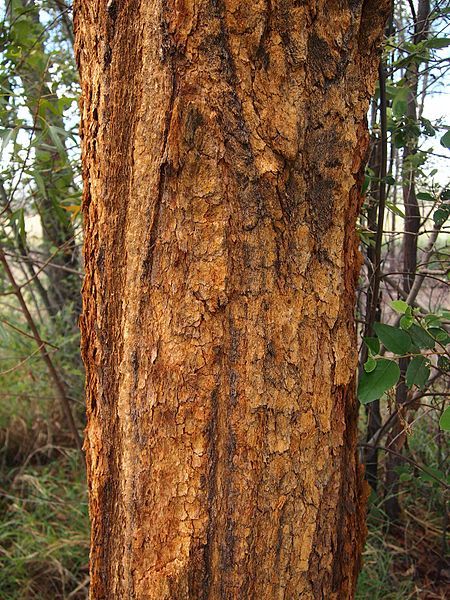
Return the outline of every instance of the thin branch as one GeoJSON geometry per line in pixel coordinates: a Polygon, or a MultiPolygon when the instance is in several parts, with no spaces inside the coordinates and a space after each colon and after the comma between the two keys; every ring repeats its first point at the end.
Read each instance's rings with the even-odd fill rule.
{"type": "MultiPolygon", "coordinates": [[[[441,485],[447,490],[450,488],[450,486],[444,481],[435,476],[432,472],[428,471],[425,467],[423,467],[415,461],[406,456],[391,449],[383,446],[375,446],[374,449],[385,451],[395,456],[417,468],[428,475],[428,476],[436,481],[441,485]]],[[[362,443],[357,445],[361,447],[367,447],[367,444],[362,443]]]]}
{"type": "MultiPolygon", "coordinates": [[[[420,272],[416,274],[412,287],[405,301],[408,305],[412,305],[415,301],[420,290],[426,275],[420,272]]],[[[428,243],[424,253],[424,259],[423,264],[427,266],[430,261],[434,251],[434,246],[440,231],[440,227],[436,226],[434,230],[428,243]]],[[[396,326],[398,326],[401,319],[401,314],[396,321],[396,326]]]]}
{"type": "MultiPolygon", "coordinates": [[[[11,323],[5,319],[1,317],[0,322],[10,327],[22,335],[23,335],[31,339],[35,339],[35,337],[34,336],[29,334],[23,330],[16,326],[11,323]]],[[[60,349],[58,347],[44,340],[42,340],[43,344],[48,345],[56,350],[60,349]]]]}
{"type": "Polygon", "coordinates": [[[69,428],[71,431],[78,449],[82,452],[82,442],[75,423],[68,398],[62,381],[54,365],[46,348],[45,344],[41,338],[38,330],[24,298],[20,287],[17,283],[13,274],[10,268],[2,247],[0,245],[0,261],[13,288],[22,309],[22,311],[32,332],[42,358],[47,367],[56,395],[61,404],[63,410],[66,417],[69,428]]]}

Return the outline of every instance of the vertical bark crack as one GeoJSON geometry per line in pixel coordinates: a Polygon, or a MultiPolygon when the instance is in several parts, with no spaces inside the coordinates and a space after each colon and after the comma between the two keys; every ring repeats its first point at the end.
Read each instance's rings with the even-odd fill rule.
{"type": "Polygon", "coordinates": [[[171,91],[168,106],[166,114],[161,156],[162,156],[160,168],[158,186],[152,216],[148,240],[147,252],[144,259],[142,269],[142,278],[152,279],[153,266],[158,233],[159,224],[163,201],[163,197],[167,187],[168,176],[170,169],[170,163],[167,146],[177,90],[176,72],[172,60],[171,71],[171,91]]]}

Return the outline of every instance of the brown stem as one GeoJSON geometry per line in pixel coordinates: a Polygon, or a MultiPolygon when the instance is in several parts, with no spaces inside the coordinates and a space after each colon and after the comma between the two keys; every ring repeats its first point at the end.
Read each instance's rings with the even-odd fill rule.
{"type": "Polygon", "coordinates": [[[55,394],[59,401],[66,417],[68,426],[74,438],[77,448],[82,452],[82,441],[78,432],[72,413],[69,401],[65,391],[64,385],[54,365],[46,348],[46,344],[41,338],[38,330],[24,298],[20,287],[17,283],[7,261],[3,248],[0,247],[0,260],[5,270],[5,272],[14,290],[14,292],[20,304],[23,313],[33,335],[34,339],[39,347],[39,351],[49,373],[54,388],[55,394]]]}
{"type": "MultiPolygon", "coordinates": [[[[386,195],[387,151],[387,113],[386,80],[384,65],[380,61],[379,70],[381,136],[379,142],[379,156],[377,189],[378,203],[378,212],[376,223],[370,224],[375,226],[377,232],[374,252],[370,251],[369,257],[373,263],[373,272],[369,271],[370,279],[366,315],[367,323],[365,331],[366,336],[372,335],[374,322],[381,319],[377,315],[381,275],[381,254],[386,195]]],[[[365,453],[366,477],[372,488],[376,489],[378,481],[378,452],[376,448],[372,448],[365,453]]],[[[371,438],[381,425],[380,401],[376,400],[367,407],[367,439],[371,438]]],[[[363,365],[367,358],[367,348],[364,348],[362,358],[363,365]]]]}

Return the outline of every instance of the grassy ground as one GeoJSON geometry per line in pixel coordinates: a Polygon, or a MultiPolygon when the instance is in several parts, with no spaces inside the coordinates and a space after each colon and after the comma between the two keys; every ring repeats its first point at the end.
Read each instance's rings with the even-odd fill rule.
{"type": "Polygon", "coordinates": [[[20,600],[31,599],[42,600],[73,599],[80,600],[87,597],[88,571],[88,516],[84,468],[80,465],[80,456],[73,450],[61,449],[54,452],[51,462],[43,465],[32,464],[17,466],[7,472],[3,470],[0,493],[0,599],[5,600],[20,600]]]}
{"type": "MultiPolygon", "coordinates": [[[[12,466],[2,465],[0,495],[0,599],[5,600],[63,600],[70,599],[81,600],[87,598],[88,574],[88,521],[84,470],[75,450],[53,449],[51,456],[36,453],[29,463],[12,466]]],[[[370,503],[369,522],[369,533],[363,558],[363,569],[359,579],[357,600],[445,599],[448,591],[449,564],[445,562],[443,542],[443,496],[440,489],[429,480],[412,475],[409,479],[404,472],[404,525],[392,533],[386,531],[387,521],[382,509],[382,501],[373,495],[370,503]]]]}
{"type": "MultiPolygon", "coordinates": [[[[64,425],[53,404],[51,391],[38,381],[32,362],[28,375],[13,380],[13,389],[1,400],[0,421],[0,600],[82,600],[88,597],[88,547],[89,529],[84,468],[76,451],[70,448],[70,438],[64,432],[64,425]],[[37,393],[42,394],[43,401],[36,400],[37,393]]],[[[449,436],[439,432],[434,414],[423,414],[413,427],[408,439],[407,456],[424,469],[406,462],[401,468],[403,521],[400,526],[390,530],[383,509],[383,489],[370,500],[368,524],[369,532],[363,558],[363,568],[359,580],[357,600],[403,600],[412,599],[431,600],[449,598],[450,569],[444,532],[446,520],[444,483],[450,483],[445,469],[449,436]]]]}
{"type": "Polygon", "coordinates": [[[413,599],[428,600],[449,598],[450,594],[450,559],[446,531],[448,527],[448,514],[446,505],[449,477],[447,456],[449,447],[448,434],[440,433],[433,415],[423,412],[412,429],[408,439],[407,455],[415,464],[405,462],[400,469],[402,520],[398,526],[390,526],[383,508],[382,487],[378,496],[373,493],[369,501],[368,536],[363,557],[363,567],[359,580],[357,600],[402,600],[413,599]]]}
{"type": "MultiPolygon", "coordinates": [[[[0,600],[81,600],[87,598],[88,576],[89,531],[85,474],[79,453],[71,447],[71,438],[66,432],[65,423],[39,356],[36,352],[35,341],[26,336],[17,334],[15,327],[24,328],[15,312],[6,315],[9,325],[0,325],[0,600]]],[[[65,357],[65,362],[59,363],[58,368],[63,370],[66,383],[75,398],[81,398],[82,376],[79,359],[70,355],[66,348],[78,348],[78,342],[66,337],[58,338],[43,329],[42,336],[59,347],[59,354],[52,353],[52,358],[65,357]]],[[[73,410],[82,421],[82,403],[73,400],[73,410]]]]}

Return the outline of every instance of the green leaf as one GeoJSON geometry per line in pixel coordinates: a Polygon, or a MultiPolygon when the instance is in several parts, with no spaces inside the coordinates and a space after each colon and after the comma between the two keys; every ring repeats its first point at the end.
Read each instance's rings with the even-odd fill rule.
{"type": "Polygon", "coordinates": [[[450,337],[447,331],[444,329],[440,327],[430,327],[428,331],[431,336],[439,342],[444,345],[447,345],[450,341],[450,337]]]}
{"type": "Polygon", "coordinates": [[[13,28],[14,36],[18,42],[22,45],[28,46],[30,42],[30,26],[29,22],[25,19],[21,19],[16,21],[15,22],[13,28]]]}
{"type": "Polygon", "coordinates": [[[450,148],[450,130],[448,130],[443,136],[440,140],[440,144],[444,147],[446,148],[450,148]]]}
{"type": "Polygon", "coordinates": [[[411,346],[411,338],[406,332],[396,327],[393,327],[385,324],[375,323],[374,328],[377,335],[387,350],[400,355],[406,354],[409,350],[411,346]]]}
{"type": "Polygon", "coordinates": [[[408,366],[406,373],[406,384],[409,389],[414,385],[421,389],[425,386],[430,374],[430,361],[423,356],[417,356],[411,360],[408,366]]]}
{"type": "Polygon", "coordinates": [[[366,404],[380,398],[385,392],[396,384],[400,376],[400,370],[396,362],[385,359],[379,359],[375,369],[368,373],[364,371],[361,375],[358,388],[358,398],[362,404],[366,404]]]}
{"type": "Polygon", "coordinates": [[[414,321],[414,319],[412,316],[408,315],[405,315],[401,317],[400,322],[400,326],[403,330],[407,330],[410,328],[414,321]]]}
{"type": "Polygon", "coordinates": [[[448,406],[444,411],[440,418],[439,423],[441,429],[445,431],[450,431],[450,406],[448,406]]]}
{"type": "MultiPolygon", "coordinates": [[[[389,99],[393,99],[394,98],[397,91],[397,87],[394,85],[387,83],[386,84],[386,94],[389,99]]],[[[379,96],[379,83],[377,83],[377,93],[379,96]]]]}
{"type": "Polygon", "coordinates": [[[400,117],[406,114],[407,110],[408,94],[409,96],[410,90],[408,87],[400,87],[397,91],[394,98],[392,105],[392,109],[395,116],[400,117]]]}
{"type": "Polygon", "coordinates": [[[433,195],[429,193],[425,192],[421,192],[417,194],[417,198],[423,200],[425,200],[434,201],[435,199],[433,195]]]}
{"type": "Polygon", "coordinates": [[[424,317],[424,321],[426,324],[427,328],[430,327],[439,327],[441,326],[441,322],[438,315],[433,314],[429,314],[424,317]]]}
{"type": "Polygon", "coordinates": [[[448,38],[438,38],[436,37],[426,41],[426,45],[428,48],[435,49],[439,49],[444,48],[450,45],[450,39],[448,38]]]}
{"type": "Polygon", "coordinates": [[[377,365],[377,361],[371,356],[369,356],[365,364],[364,365],[364,369],[366,373],[370,373],[371,372],[375,369],[377,365]]]}
{"type": "Polygon", "coordinates": [[[26,170],[25,172],[32,178],[33,178],[37,187],[37,190],[43,198],[46,198],[47,196],[44,180],[41,174],[38,169],[34,170],[26,170]]]}
{"type": "Polygon", "coordinates": [[[363,196],[367,191],[369,187],[371,181],[371,177],[370,176],[366,174],[364,180],[361,192],[363,196]]]}
{"type": "Polygon", "coordinates": [[[374,337],[364,337],[364,342],[372,354],[375,355],[379,354],[380,350],[380,342],[378,338],[374,337]]]}
{"type": "Polygon", "coordinates": [[[430,482],[434,485],[439,485],[439,480],[444,481],[447,479],[444,473],[441,471],[432,467],[424,466],[418,473],[420,478],[424,481],[430,482]]]}
{"type": "Polygon", "coordinates": [[[450,215],[450,205],[446,206],[444,206],[446,205],[442,206],[434,212],[433,217],[434,222],[438,226],[442,226],[446,221],[450,215]]]}
{"type": "Polygon", "coordinates": [[[405,314],[407,310],[409,305],[404,301],[402,300],[395,300],[397,301],[393,301],[390,303],[392,308],[397,312],[403,314],[405,314]]]}
{"type": "Polygon", "coordinates": [[[4,130],[0,133],[0,137],[2,141],[0,152],[0,157],[1,157],[5,149],[8,145],[11,140],[17,135],[17,131],[14,127],[14,129],[4,130]]]}
{"type": "MultiPolygon", "coordinates": [[[[424,165],[429,156],[426,152],[417,151],[413,154],[411,154],[404,159],[404,170],[415,170],[419,168],[424,165]]],[[[413,138],[413,132],[411,132],[411,138],[413,138]]]]}
{"type": "Polygon", "coordinates": [[[446,373],[450,372],[450,361],[446,356],[440,355],[438,358],[437,364],[438,368],[442,370],[445,374],[446,373]]]}
{"type": "Polygon", "coordinates": [[[51,139],[59,153],[61,157],[65,158],[66,151],[65,147],[62,141],[61,140],[59,133],[60,133],[61,129],[51,125],[49,125],[48,128],[48,132],[51,138],[51,139]]]}
{"type": "Polygon", "coordinates": [[[431,137],[435,135],[435,129],[432,124],[430,120],[423,117],[420,117],[420,122],[423,128],[423,132],[426,135],[431,137]]]}
{"type": "Polygon", "coordinates": [[[409,332],[414,343],[420,348],[430,349],[434,349],[435,341],[423,328],[416,324],[414,324],[409,328],[409,332]]]}
{"type": "Polygon", "coordinates": [[[406,137],[403,131],[399,130],[393,132],[393,136],[392,137],[395,148],[400,149],[405,147],[407,142],[406,141],[406,137]]]}
{"type": "Polygon", "coordinates": [[[403,211],[396,205],[391,202],[386,200],[385,203],[386,206],[390,211],[399,216],[402,218],[405,218],[405,215],[403,211]]]}

